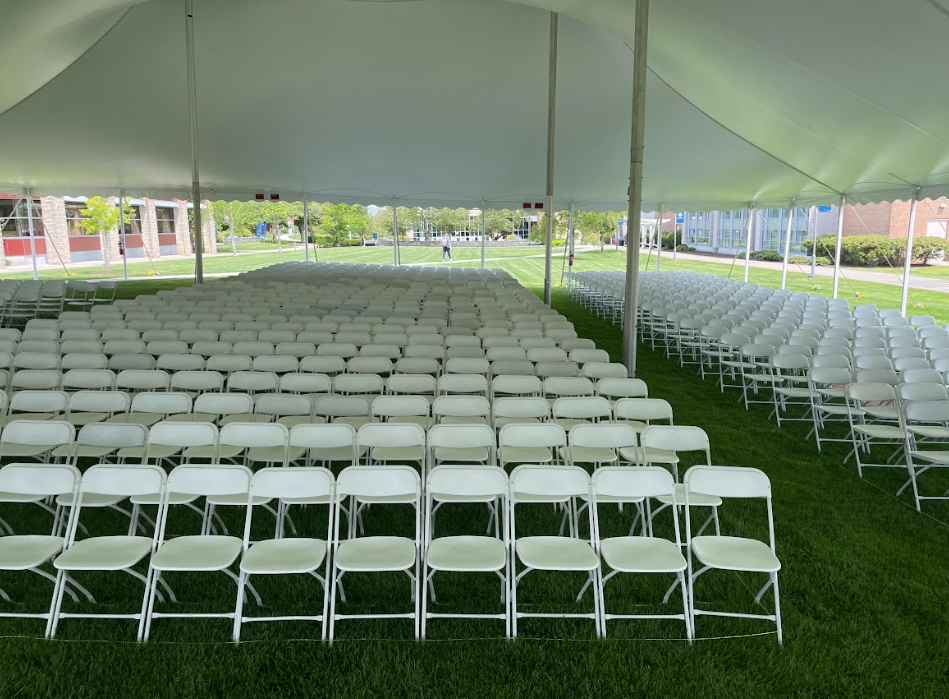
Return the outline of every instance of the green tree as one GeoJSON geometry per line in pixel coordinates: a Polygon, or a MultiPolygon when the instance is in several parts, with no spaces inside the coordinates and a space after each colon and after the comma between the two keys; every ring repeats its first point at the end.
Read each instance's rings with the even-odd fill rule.
{"type": "MultiPolygon", "coordinates": [[[[569,225],[569,211],[563,210],[556,212],[554,217],[553,236],[554,239],[566,239],[569,225]]],[[[529,239],[532,243],[545,244],[546,236],[546,213],[542,213],[539,217],[538,221],[532,228],[530,232],[529,239]]]]}
{"type": "MultiPolygon", "coordinates": [[[[95,196],[87,200],[86,205],[80,212],[81,218],[78,225],[85,230],[88,235],[99,235],[102,252],[103,260],[107,268],[111,269],[111,262],[106,237],[109,232],[118,228],[121,223],[121,213],[113,198],[106,199],[100,196],[95,196]]],[[[126,198],[123,203],[123,209],[126,222],[131,221],[134,217],[134,213],[130,204],[130,199],[126,198]]]]}
{"type": "Polygon", "coordinates": [[[340,246],[343,240],[347,240],[350,234],[363,236],[367,233],[369,226],[369,217],[364,205],[342,204],[324,204],[322,217],[318,229],[320,234],[329,237],[333,245],[340,246]]]}
{"type": "Polygon", "coordinates": [[[447,233],[455,233],[467,229],[469,221],[468,209],[459,208],[455,209],[447,208],[439,208],[433,210],[431,218],[432,229],[438,233],[442,234],[447,233]]]}
{"type": "Polygon", "coordinates": [[[599,243],[601,252],[603,251],[605,242],[615,234],[617,223],[623,216],[621,212],[607,211],[603,212],[595,211],[581,211],[575,213],[575,225],[581,232],[581,239],[584,244],[594,244],[599,243]]]}
{"type": "Polygon", "coordinates": [[[485,224],[486,234],[488,238],[495,241],[500,240],[509,235],[513,232],[520,218],[521,214],[519,210],[504,209],[496,210],[488,209],[485,213],[485,224]]]}

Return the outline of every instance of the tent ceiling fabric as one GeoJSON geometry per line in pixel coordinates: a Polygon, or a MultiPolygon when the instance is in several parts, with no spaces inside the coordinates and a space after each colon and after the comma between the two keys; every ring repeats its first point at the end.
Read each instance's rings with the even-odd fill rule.
{"type": "MultiPolygon", "coordinates": [[[[194,0],[201,180],[211,197],[248,198],[261,191],[295,199],[304,189],[313,199],[471,207],[483,198],[499,207],[544,199],[548,10],[561,12],[555,198],[558,207],[625,209],[627,198],[634,7],[629,0],[421,0],[414,2],[357,2],[345,0],[194,0]]],[[[801,205],[834,201],[844,192],[852,202],[907,198],[919,185],[923,196],[949,195],[949,96],[941,87],[947,9],[941,0],[651,0],[644,208],[709,209],[785,205],[793,196],[801,205]]],[[[84,193],[125,187],[130,193],[186,197],[191,184],[183,0],[8,0],[0,59],[0,187],[8,191],[31,186],[41,193],[84,193]]]]}

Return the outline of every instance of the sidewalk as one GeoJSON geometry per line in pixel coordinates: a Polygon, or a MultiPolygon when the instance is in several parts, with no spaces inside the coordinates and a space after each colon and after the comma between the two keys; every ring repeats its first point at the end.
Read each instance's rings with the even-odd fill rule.
{"type": "MultiPolygon", "coordinates": [[[[845,267],[841,267],[841,279],[883,284],[902,287],[902,270],[898,273],[877,272],[868,269],[845,267]]],[[[949,266],[946,266],[946,279],[916,276],[910,273],[910,288],[949,293],[949,266]]],[[[677,260],[683,260],[726,265],[732,265],[733,259],[728,257],[677,252],[677,260]]],[[[783,268],[780,263],[749,260],[749,267],[779,271],[783,268]]],[[[820,277],[833,277],[833,267],[818,266],[815,273],[820,277]]],[[[789,273],[800,272],[802,268],[809,276],[811,271],[810,265],[789,264],[789,273]]],[[[734,260],[735,271],[744,270],[745,262],[743,255],[734,260]]],[[[662,256],[663,260],[672,260],[672,252],[664,251],[662,256]]],[[[650,264],[655,267],[655,260],[650,264]]],[[[643,254],[649,254],[644,249],[643,254]]]]}

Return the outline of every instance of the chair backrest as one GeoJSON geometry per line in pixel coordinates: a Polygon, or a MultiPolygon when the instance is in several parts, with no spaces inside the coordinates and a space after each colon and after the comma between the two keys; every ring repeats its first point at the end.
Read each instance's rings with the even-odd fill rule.
{"type": "Polygon", "coordinates": [[[313,408],[312,400],[308,396],[277,393],[257,394],[254,400],[254,412],[261,415],[278,416],[308,416],[312,414],[313,408]]]}
{"type": "Polygon", "coordinates": [[[87,493],[128,497],[153,494],[163,495],[166,481],[165,471],[159,467],[141,464],[125,464],[119,465],[103,463],[91,466],[83,474],[79,489],[79,499],[77,504],[81,507],[83,495],[87,493]]]}
{"type": "Polygon", "coordinates": [[[253,412],[254,405],[252,396],[246,393],[216,392],[207,392],[200,395],[194,400],[194,412],[222,416],[238,414],[248,414],[253,412]]]}
{"type": "Polygon", "coordinates": [[[146,456],[150,446],[173,446],[184,447],[211,446],[217,444],[218,434],[218,429],[213,423],[199,422],[160,421],[152,426],[149,430],[146,445],[146,456]]]}
{"type": "Polygon", "coordinates": [[[612,415],[612,408],[608,399],[601,397],[566,397],[556,399],[552,406],[552,414],[554,419],[560,418],[583,419],[610,419],[612,415]]]}
{"type": "Polygon", "coordinates": [[[166,415],[190,413],[192,408],[192,399],[188,394],[182,393],[162,392],[144,392],[135,394],[132,398],[131,405],[131,412],[148,412],[166,415]]]}
{"type": "Polygon", "coordinates": [[[69,395],[68,408],[69,413],[89,412],[114,414],[115,413],[127,412],[130,406],[130,398],[127,393],[118,391],[103,391],[93,390],[89,391],[83,390],[69,395]]]}
{"type": "MultiPolygon", "coordinates": [[[[328,423],[326,424],[302,424],[293,426],[289,432],[289,443],[291,447],[334,449],[349,447],[355,449],[356,432],[352,426],[344,423],[334,424],[328,423]]],[[[352,454],[355,458],[355,450],[352,454]]]]}
{"type": "Polygon", "coordinates": [[[949,388],[940,381],[929,383],[906,383],[902,384],[897,387],[897,395],[900,400],[904,402],[923,401],[942,401],[947,399],[947,391],[949,388]]]}
{"type": "Polygon", "coordinates": [[[707,433],[701,428],[694,426],[670,425],[650,425],[644,429],[641,435],[641,447],[646,448],[652,448],[676,452],[697,451],[705,451],[707,463],[711,463],[710,454],[710,443],[707,433]]]}
{"type": "Polygon", "coordinates": [[[355,417],[364,416],[368,417],[371,413],[371,404],[366,398],[355,396],[339,396],[332,395],[318,398],[314,405],[314,414],[332,419],[336,417],[355,417]]]}
{"type": "Polygon", "coordinates": [[[331,539],[332,524],[334,517],[334,504],[335,478],[330,470],[322,467],[296,467],[292,468],[268,467],[259,470],[252,475],[248,491],[248,504],[246,515],[243,541],[244,551],[249,548],[253,512],[258,509],[252,504],[256,498],[277,499],[286,504],[302,503],[324,498],[330,505],[327,517],[327,542],[331,539]]]}
{"type": "Polygon", "coordinates": [[[65,392],[48,390],[26,390],[15,392],[9,400],[9,409],[11,413],[64,413],[68,407],[69,397],[65,392]]]}
{"type": "Polygon", "coordinates": [[[555,424],[509,424],[503,426],[499,433],[499,448],[503,450],[504,446],[517,447],[544,447],[555,448],[567,445],[566,434],[563,428],[555,424]]]}
{"type": "Polygon", "coordinates": [[[864,383],[852,383],[848,385],[845,390],[845,394],[848,400],[856,403],[873,402],[891,402],[896,399],[896,395],[894,385],[889,383],[866,382],[864,383]]]}
{"type": "Polygon", "coordinates": [[[0,492],[15,494],[43,496],[55,496],[73,493],[77,491],[81,475],[76,467],[69,465],[62,465],[19,463],[11,463],[0,468],[0,492]]]}
{"type": "Polygon", "coordinates": [[[231,422],[221,428],[219,436],[220,445],[236,446],[245,448],[262,447],[287,447],[289,440],[289,429],[284,425],[279,423],[231,422]]]}
{"type": "Polygon", "coordinates": [[[401,465],[389,466],[353,466],[343,469],[337,478],[336,487],[337,503],[342,503],[347,497],[385,497],[391,502],[396,501],[410,503],[418,503],[421,496],[421,480],[418,472],[412,467],[401,465]]]}
{"type": "MultiPolygon", "coordinates": [[[[185,495],[200,496],[234,495],[248,492],[252,476],[251,470],[243,466],[219,464],[208,465],[204,464],[183,464],[172,470],[167,479],[168,492],[180,493],[185,495]]],[[[163,517],[163,523],[167,521],[167,517],[163,517]]]]}
{"type": "Polygon", "coordinates": [[[494,452],[496,448],[495,434],[494,430],[486,425],[435,425],[427,432],[428,448],[471,448],[482,447],[488,449],[488,464],[492,463],[494,452]]]}
{"type": "Polygon", "coordinates": [[[362,426],[358,429],[356,439],[358,447],[396,447],[425,446],[426,442],[425,430],[419,425],[411,423],[370,423],[362,426]]]}
{"type": "Polygon", "coordinates": [[[108,448],[142,447],[146,444],[149,431],[144,425],[134,424],[110,423],[101,422],[88,424],[81,428],[76,439],[76,444],[108,448]]]}
{"type": "Polygon", "coordinates": [[[490,415],[491,407],[490,402],[483,396],[453,395],[449,396],[440,396],[432,403],[432,416],[437,419],[444,417],[482,417],[486,418],[490,415]]]}
{"type": "Polygon", "coordinates": [[[561,497],[565,499],[573,497],[590,498],[590,475],[584,469],[574,466],[522,465],[515,468],[511,473],[509,480],[511,492],[516,502],[547,502],[552,497],[561,497]]]}
{"type": "Polygon", "coordinates": [[[686,473],[683,480],[686,496],[692,493],[697,493],[725,498],[743,499],[760,498],[771,500],[772,494],[770,480],[764,472],[756,468],[698,465],[690,468],[686,473]]]}
{"type": "Polygon", "coordinates": [[[371,411],[374,417],[388,418],[395,417],[408,417],[429,416],[431,404],[428,399],[422,396],[383,395],[376,398],[372,401],[371,411]]]}
{"type": "Polygon", "coordinates": [[[638,434],[633,427],[619,423],[601,423],[597,424],[582,424],[572,427],[568,436],[569,444],[573,447],[603,447],[615,449],[627,447],[636,447],[638,442],[638,434]]]}
{"type": "Polygon", "coordinates": [[[69,422],[57,420],[13,420],[6,425],[0,435],[0,443],[10,443],[34,446],[59,446],[71,443],[75,438],[75,427],[69,422]]]}

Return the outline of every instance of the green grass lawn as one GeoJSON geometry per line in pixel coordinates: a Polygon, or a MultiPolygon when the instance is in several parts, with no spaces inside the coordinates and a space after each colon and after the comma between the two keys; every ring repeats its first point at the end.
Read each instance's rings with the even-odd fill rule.
{"type": "MultiPolygon", "coordinates": [[[[859,480],[852,465],[841,465],[846,448],[831,446],[819,455],[802,424],[778,430],[760,405],[747,413],[736,399],[649,349],[641,349],[639,375],[649,382],[650,394],[671,401],[679,424],[701,425],[710,435],[714,463],[762,468],[773,482],[786,646],[778,647],[768,622],[699,618],[699,640],[690,648],[682,639],[682,623],[671,621],[613,622],[608,640],[596,640],[590,622],[550,620],[524,622],[517,642],[504,641],[499,621],[433,620],[427,642],[412,641],[409,622],[341,621],[338,642],[331,648],[313,640],[319,630],[307,623],[247,624],[240,648],[228,644],[230,623],[222,620],[156,620],[150,644],[135,645],[133,622],[64,620],[57,641],[40,640],[41,621],[0,620],[0,696],[66,696],[231,697],[254,696],[620,697],[639,696],[769,697],[781,696],[942,697],[947,695],[949,566],[945,553],[949,507],[931,503],[925,517],[892,495],[901,479],[894,473],[871,473],[859,480]]],[[[348,577],[346,612],[408,608],[408,589],[403,574],[348,577]]],[[[445,576],[438,580],[439,611],[495,610],[498,586],[492,576],[445,576]]],[[[233,583],[220,574],[171,576],[182,609],[193,611],[231,610],[234,596],[233,583]]],[[[529,610],[576,610],[577,575],[534,573],[524,578],[518,600],[529,610]]],[[[698,580],[697,597],[705,606],[753,611],[752,594],[761,581],[754,576],[710,572],[698,580]]],[[[668,580],[614,579],[607,587],[608,604],[617,610],[656,613],[668,580]]],[[[109,611],[138,610],[141,584],[120,574],[89,574],[80,578],[109,611]]],[[[259,582],[270,613],[294,613],[314,603],[317,587],[313,580],[279,579],[259,582]]],[[[593,338],[618,361],[621,343],[619,329],[592,317],[555,289],[554,306],[573,320],[580,335],[593,338]]],[[[19,609],[44,610],[51,585],[27,574],[0,574],[0,584],[19,609]]],[[[723,533],[764,534],[762,506],[730,501],[721,510],[723,533]]],[[[439,535],[481,531],[487,522],[483,506],[457,506],[439,513],[439,535]]],[[[367,533],[405,531],[411,516],[404,508],[375,506],[366,515],[367,533]]],[[[532,506],[518,522],[522,532],[555,532],[560,517],[547,506],[532,506]]],[[[6,505],[2,516],[10,523],[48,527],[49,516],[23,505],[6,505]]],[[[94,533],[125,530],[121,516],[101,510],[87,520],[94,533]]],[[[537,292],[537,259],[502,263],[537,292]]],[[[298,512],[294,519],[305,534],[319,535],[324,511],[313,508],[298,512]]],[[[631,516],[603,507],[604,534],[624,532],[631,516]]],[[[171,280],[123,284],[122,294],[147,293],[179,283],[171,280]]],[[[189,510],[171,517],[174,532],[193,531],[197,518],[189,510]]],[[[231,531],[240,530],[241,512],[236,508],[224,514],[231,531]]],[[[610,264],[610,256],[591,255],[585,265],[610,264]]],[[[659,518],[660,534],[669,535],[669,513],[659,518]]],[[[265,536],[269,514],[255,518],[265,536]]],[[[590,608],[589,596],[578,607],[590,608]]]]}

